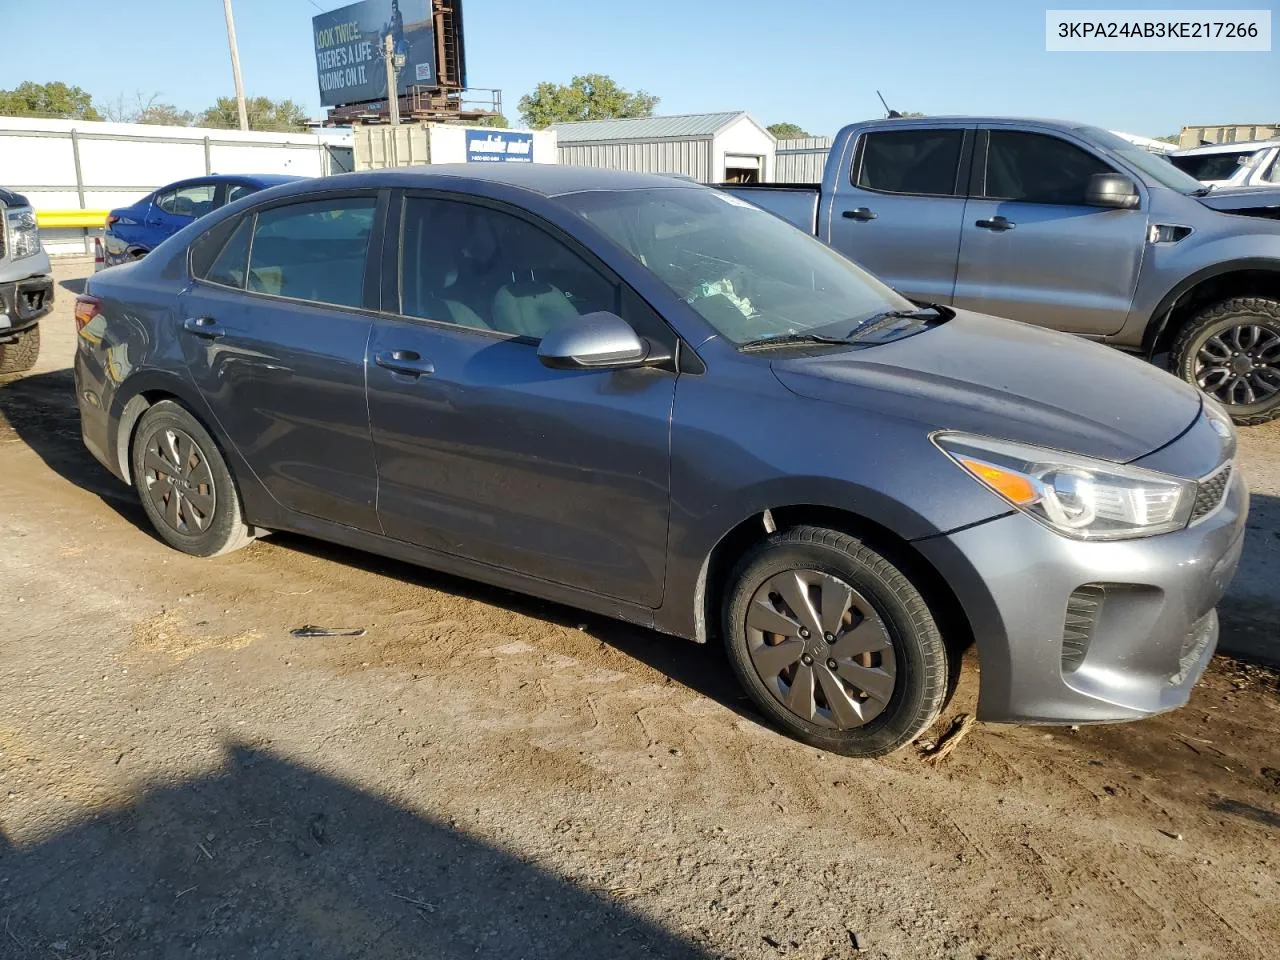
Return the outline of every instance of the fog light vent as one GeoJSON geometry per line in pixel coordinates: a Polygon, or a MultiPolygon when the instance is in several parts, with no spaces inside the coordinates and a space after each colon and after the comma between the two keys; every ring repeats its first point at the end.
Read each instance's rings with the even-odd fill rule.
{"type": "Polygon", "coordinates": [[[1063,632],[1061,661],[1063,673],[1072,673],[1081,666],[1087,654],[1105,593],[1105,587],[1097,584],[1088,584],[1079,588],[1071,594],[1068,600],[1063,632]]]}

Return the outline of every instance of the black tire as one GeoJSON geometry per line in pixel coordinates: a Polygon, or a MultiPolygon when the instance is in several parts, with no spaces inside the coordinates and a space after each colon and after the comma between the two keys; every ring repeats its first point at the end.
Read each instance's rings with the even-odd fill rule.
{"type": "Polygon", "coordinates": [[[1258,425],[1280,417],[1280,301],[1263,297],[1239,297],[1220,302],[1201,310],[1180,329],[1171,349],[1174,371],[1180,378],[1219,400],[1237,425],[1258,425]],[[1215,381],[1208,378],[1206,386],[1202,386],[1202,351],[1212,347],[1211,341],[1226,334],[1225,342],[1230,349],[1230,333],[1235,328],[1256,328],[1264,333],[1266,348],[1257,350],[1263,369],[1276,371],[1263,374],[1265,385],[1277,387],[1275,392],[1252,403],[1248,402],[1242,388],[1212,389],[1215,381]]]}
{"type": "MultiPolygon", "coordinates": [[[[731,574],[722,613],[722,633],[731,665],[741,684],[764,714],[785,733],[812,746],[849,756],[872,757],[886,755],[911,743],[937,719],[950,691],[948,652],[929,605],[911,580],[897,567],[857,538],[824,528],[802,526],[775,533],[749,551],[731,574]],[[784,705],[775,679],[771,687],[754,660],[752,650],[762,651],[761,643],[803,643],[816,700],[827,699],[827,685],[838,672],[840,637],[851,635],[864,618],[857,610],[869,605],[865,620],[888,637],[893,665],[892,693],[875,708],[880,711],[859,726],[841,727],[834,709],[816,709],[816,723],[784,705]],[[752,631],[747,621],[754,597],[794,571],[852,588],[855,598],[845,614],[851,624],[848,633],[825,633],[827,642],[795,639],[777,640],[781,633],[752,631]],[[823,656],[832,667],[823,674],[823,656]]],[[[865,654],[862,662],[872,667],[880,654],[865,654]]],[[[859,693],[862,704],[872,704],[868,694],[859,693]]],[[[845,693],[859,690],[855,685],[842,685],[845,693]]],[[[785,612],[791,609],[768,594],[785,612]]]]}
{"type": "Polygon", "coordinates": [[[176,549],[194,556],[213,557],[231,552],[248,544],[253,538],[250,528],[245,524],[238,490],[217,444],[196,418],[175,401],[160,401],[149,408],[140,419],[129,451],[132,475],[142,506],[160,538],[176,549]],[[172,475],[156,468],[161,464],[175,466],[172,475]]]}
{"type": "Polygon", "coordinates": [[[40,348],[40,330],[38,325],[18,334],[15,342],[0,344],[0,375],[20,373],[31,369],[37,361],[40,348]]]}

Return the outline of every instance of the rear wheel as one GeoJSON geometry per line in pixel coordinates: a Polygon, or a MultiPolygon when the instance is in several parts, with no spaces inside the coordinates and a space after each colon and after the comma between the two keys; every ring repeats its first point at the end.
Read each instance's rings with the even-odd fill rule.
{"type": "Polygon", "coordinates": [[[149,408],[139,421],[131,449],[132,476],[143,507],[159,536],[168,544],[190,555],[210,557],[228,553],[249,543],[253,537],[244,522],[239,496],[228,468],[211,436],[187,410],[173,401],[162,401],[149,408]]]}
{"type": "Polygon", "coordinates": [[[1236,424],[1251,425],[1266,422],[1280,416],[1280,301],[1259,297],[1240,297],[1215,304],[1196,314],[1180,331],[1171,350],[1177,374],[1223,404],[1236,424]]]}
{"type": "Polygon", "coordinates": [[[745,556],[732,575],[724,610],[723,631],[731,664],[741,683],[762,711],[786,733],[813,746],[852,756],[881,756],[909,744],[936,720],[949,690],[948,653],[929,606],[907,576],[884,557],[854,537],[823,528],[799,527],[772,535],[745,556]]]}
{"type": "Polygon", "coordinates": [[[0,375],[24,372],[32,368],[38,359],[40,347],[40,328],[36,326],[16,335],[14,342],[0,344],[0,375]]]}

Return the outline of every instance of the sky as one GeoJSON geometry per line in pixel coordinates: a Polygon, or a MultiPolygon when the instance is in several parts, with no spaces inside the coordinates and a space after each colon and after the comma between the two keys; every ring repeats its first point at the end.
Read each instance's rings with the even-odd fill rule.
{"type": "MultiPolygon", "coordinates": [[[[1185,124],[1274,122],[1280,119],[1280,47],[1266,53],[1046,53],[1044,9],[1070,7],[1068,0],[1040,4],[1023,0],[964,0],[876,3],[840,0],[653,0],[629,3],[606,0],[464,0],[468,78],[472,86],[502,88],[506,116],[518,123],[517,101],[540,81],[568,82],[575,73],[608,73],[626,88],[659,95],[658,114],[746,109],[764,124],[792,121],[814,134],[832,134],[844,123],[883,115],[877,88],[894,109],[937,115],[961,113],[1058,117],[1149,136],[1175,133],[1185,124]]],[[[0,89],[25,81],[62,81],[85,88],[101,103],[140,92],[196,113],[233,89],[221,0],[0,0],[6,37],[32,37],[39,55],[7,56],[0,63],[0,89]],[[71,29],[65,56],[58,56],[58,25],[71,29]]],[[[344,6],[332,0],[233,0],[246,93],[296,100],[314,117],[321,117],[311,26],[312,16],[344,6]]],[[[1242,8],[1252,5],[1199,0],[1189,9],[1242,8]]],[[[1124,0],[1113,7],[1167,9],[1166,4],[1124,0]]],[[[1088,0],[1075,6],[1099,8],[1100,0],[1088,0]]]]}

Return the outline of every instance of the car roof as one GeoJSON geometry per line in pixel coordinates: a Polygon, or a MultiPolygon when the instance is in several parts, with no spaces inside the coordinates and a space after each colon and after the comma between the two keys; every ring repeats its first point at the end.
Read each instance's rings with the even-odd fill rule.
{"type": "Polygon", "coordinates": [[[950,124],[998,125],[1004,124],[1017,125],[1031,125],[1070,131],[1088,129],[1101,129],[1095,124],[1051,118],[965,115],[931,115],[923,117],[878,118],[861,122],[857,125],[872,123],[883,123],[888,125],[917,126],[927,126],[941,123],[950,124]]]}
{"type": "Polygon", "coordinates": [[[550,197],[582,192],[640,190],[663,188],[704,189],[701,185],[676,175],[646,174],[567,165],[500,162],[426,165],[345,173],[294,184],[294,188],[273,191],[279,197],[315,190],[318,184],[325,189],[354,189],[374,187],[465,189],[468,185],[499,184],[550,197]]]}
{"type": "Polygon", "coordinates": [[[1179,156],[1212,155],[1211,154],[1245,152],[1264,149],[1273,146],[1280,145],[1280,138],[1276,139],[1248,141],[1233,143],[1213,144],[1173,151],[1171,155],[1179,156]]]}

